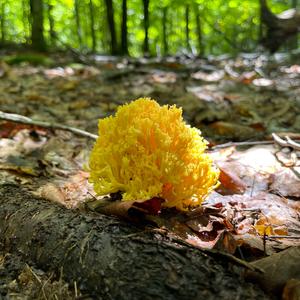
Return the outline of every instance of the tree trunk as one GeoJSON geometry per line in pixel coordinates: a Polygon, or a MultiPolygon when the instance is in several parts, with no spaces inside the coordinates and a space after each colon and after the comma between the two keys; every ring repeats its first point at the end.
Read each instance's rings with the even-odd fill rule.
{"type": "Polygon", "coordinates": [[[1,35],[1,42],[4,43],[5,41],[5,1],[3,1],[1,5],[1,14],[0,19],[1,35]]]}
{"type": "Polygon", "coordinates": [[[80,19],[79,4],[78,0],[74,0],[74,9],[76,24],[77,37],[78,39],[79,47],[82,48],[82,32],[80,19]]]}
{"type": "Polygon", "coordinates": [[[96,40],[95,24],[94,17],[94,8],[93,1],[91,0],[89,0],[90,19],[90,26],[92,41],[92,49],[93,53],[95,53],[97,45],[96,40]]]}
{"type": "Polygon", "coordinates": [[[198,45],[198,56],[203,56],[204,54],[204,48],[202,34],[202,29],[200,15],[199,8],[197,4],[195,4],[195,8],[196,26],[197,37],[198,45]]]}
{"type": "MultiPolygon", "coordinates": [[[[297,49],[298,47],[298,35],[297,33],[291,38],[290,45],[290,49],[297,49]]],[[[292,5],[292,8],[296,9],[298,4],[298,0],[292,0],[291,7],[292,5]]]]}
{"type": "Polygon", "coordinates": [[[264,26],[263,13],[263,5],[261,4],[259,8],[259,19],[258,36],[258,43],[261,43],[263,39],[264,34],[263,30],[264,26]]]}
{"type": "Polygon", "coordinates": [[[297,8],[298,4],[298,0],[292,0],[292,5],[291,5],[293,8],[297,8]]]}
{"type": "Polygon", "coordinates": [[[44,51],[46,50],[46,46],[44,38],[43,14],[43,1],[41,0],[30,0],[31,18],[31,37],[32,45],[33,49],[40,51],[44,51]]]}
{"type": "Polygon", "coordinates": [[[167,31],[167,17],[168,7],[164,7],[163,10],[162,26],[163,30],[163,52],[165,56],[168,55],[169,50],[168,48],[167,31]]]}
{"type": "Polygon", "coordinates": [[[59,205],[34,197],[28,192],[16,185],[0,185],[0,250],[19,255],[29,263],[45,271],[62,272],[64,279],[72,284],[76,282],[81,292],[89,294],[92,299],[197,299],[267,299],[260,289],[244,281],[241,274],[243,270],[239,265],[233,268],[233,264],[228,258],[203,252],[190,246],[173,241],[164,235],[130,225],[115,218],[93,213],[69,210],[59,205]]]}
{"type": "Polygon", "coordinates": [[[29,9],[28,2],[27,0],[22,0],[22,15],[23,31],[24,37],[27,44],[29,42],[31,38],[30,35],[30,30],[31,18],[29,9]]]}
{"type": "Polygon", "coordinates": [[[122,15],[121,34],[121,53],[124,55],[128,55],[128,38],[127,19],[127,0],[122,0],[122,15]]]}
{"type": "Polygon", "coordinates": [[[115,27],[114,14],[113,4],[112,0],[105,0],[107,13],[107,18],[110,34],[110,42],[111,54],[115,55],[118,54],[118,49],[116,35],[115,27]]]}
{"type": "Polygon", "coordinates": [[[49,25],[49,31],[51,43],[52,46],[55,46],[56,42],[56,35],[54,27],[54,19],[52,14],[53,6],[51,3],[48,3],[47,8],[48,17],[49,25]]]}
{"type": "Polygon", "coordinates": [[[150,54],[149,47],[149,39],[148,35],[149,23],[149,4],[150,0],[143,0],[143,4],[144,18],[144,42],[143,49],[144,55],[148,56],[150,54]]]}
{"type": "Polygon", "coordinates": [[[283,12],[280,14],[276,15],[271,12],[267,5],[266,0],[260,0],[261,10],[261,19],[262,23],[266,26],[266,34],[264,34],[262,41],[263,45],[272,52],[276,52],[285,41],[289,38],[293,37],[299,31],[300,25],[300,12],[295,9],[291,9],[283,12]]]}
{"type": "Polygon", "coordinates": [[[190,42],[189,31],[190,33],[189,28],[189,20],[190,8],[188,4],[185,8],[185,42],[187,51],[189,52],[191,51],[190,42]]]}

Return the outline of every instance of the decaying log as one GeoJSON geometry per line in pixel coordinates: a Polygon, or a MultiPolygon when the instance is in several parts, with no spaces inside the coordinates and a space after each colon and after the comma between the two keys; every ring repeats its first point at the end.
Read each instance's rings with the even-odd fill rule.
{"type": "Polygon", "coordinates": [[[116,218],[93,213],[70,210],[45,200],[37,198],[19,186],[13,185],[0,185],[0,250],[17,254],[35,266],[46,271],[62,271],[65,280],[72,284],[76,282],[80,290],[91,295],[92,299],[268,299],[258,287],[244,281],[242,276],[243,268],[234,265],[223,257],[212,257],[192,247],[177,243],[162,235],[139,228],[116,218]]]}
{"type": "Polygon", "coordinates": [[[276,52],[285,41],[294,35],[299,31],[300,27],[300,11],[296,9],[290,9],[285,11],[280,14],[273,14],[267,5],[267,0],[260,0],[261,14],[261,21],[265,24],[267,28],[265,36],[262,39],[262,44],[268,49],[272,52],[276,52]]]}

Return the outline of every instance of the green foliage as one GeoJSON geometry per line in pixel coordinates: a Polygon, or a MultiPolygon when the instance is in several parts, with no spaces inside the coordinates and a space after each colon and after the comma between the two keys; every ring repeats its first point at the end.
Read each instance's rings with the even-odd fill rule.
{"type": "Polygon", "coordinates": [[[29,63],[33,65],[43,65],[48,66],[53,64],[53,61],[48,57],[47,56],[33,53],[30,53],[26,54],[22,54],[7,56],[3,59],[7,64],[14,65],[24,63],[29,63]]]}
{"type": "MultiPolygon", "coordinates": [[[[199,49],[195,6],[197,6],[200,16],[203,48],[206,54],[219,54],[227,52],[232,53],[236,51],[252,51],[258,45],[260,20],[259,19],[259,0],[230,0],[226,1],[220,0],[207,1],[203,0],[164,0],[160,1],[150,0],[150,17],[149,40],[151,55],[160,55],[163,51],[162,23],[163,17],[163,8],[168,7],[166,28],[169,54],[187,51],[185,43],[186,33],[185,8],[188,4],[190,8],[190,14],[188,26],[191,50],[196,54],[199,49]]],[[[91,21],[89,8],[90,0],[79,0],[80,29],[77,28],[75,16],[74,0],[44,0],[44,21],[45,37],[49,47],[54,46],[50,36],[49,5],[53,7],[50,13],[54,22],[54,30],[59,40],[55,44],[59,47],[66,45],[79,49],[88,51],[92,48],[91,21]],[[78,31],[82,34],[82,45],[81,49],[79,44],[78,31]]],[[[4,20],[5,40],[20,43],[30,43],[30,9],[29,0],[6,0],[0,13],[4,20]]],[[[128,0],[128,40],[130,56],[141,56],[144,37],[143,24],[143,0],[128,0]]],[[[105,0],[92,0],[93,12],[95,23],[94,27],[97,42],[96,49],[98,53],[109,53],[109,32],[107,22],[105,0]]],[[[114,18],[116,26],[117,40],[121,41],[122,0],[114,0],[114,18]]],[[[273,12],[277,13],[289,8],[289,1],[277,0],[269,0],[268,3],[273,12]]]]}

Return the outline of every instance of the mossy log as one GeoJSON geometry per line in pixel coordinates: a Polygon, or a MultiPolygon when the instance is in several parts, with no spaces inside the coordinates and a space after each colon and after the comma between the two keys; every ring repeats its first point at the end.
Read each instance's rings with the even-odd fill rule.
{"type": "Polygon", "coordinates": [[[19,186],[11,185],[0,185],[0,250],[20,255],[23,259],[41,269],[47,271],[62,272],[65,279],[71,284],[75,282],[81,291],[90,295],[92,299],[242,299],[267,299],[266,295],[257,287],[244,281],[242,274],[243,268],[234,265],[228,260],[223,257],[213,257],[204,253],[198,249],[174,242],[160,234],[148,231],[137,227],[113,217],[76,210],[69,210],[64,207],[36,197],[19,186]]]}

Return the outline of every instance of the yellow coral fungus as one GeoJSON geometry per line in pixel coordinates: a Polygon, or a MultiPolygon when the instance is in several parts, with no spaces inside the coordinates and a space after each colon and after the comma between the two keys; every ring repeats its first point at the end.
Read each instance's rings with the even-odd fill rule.
{"type": "Polygon", "coordinates": [[[175,106],[160,106],[156,101],[146,98],[141,98],[128,104],[119,107],[115,116],[99,120],[99,136],[91,153],[89,162],[90,174],[90,181],[94,186],[95,192],[100,195],[121,191],[123,201],[145,201],[157,196],[164,199],[163,207],[175,207],[181,210],[189,209],[200,205],[203,200],[217,185],[219,172],[212,164],[212,160],[208,154],[204,153],[207,143],[200,135],[200,131],[187,125],[182,118],[182,110],[175,106]]]}

